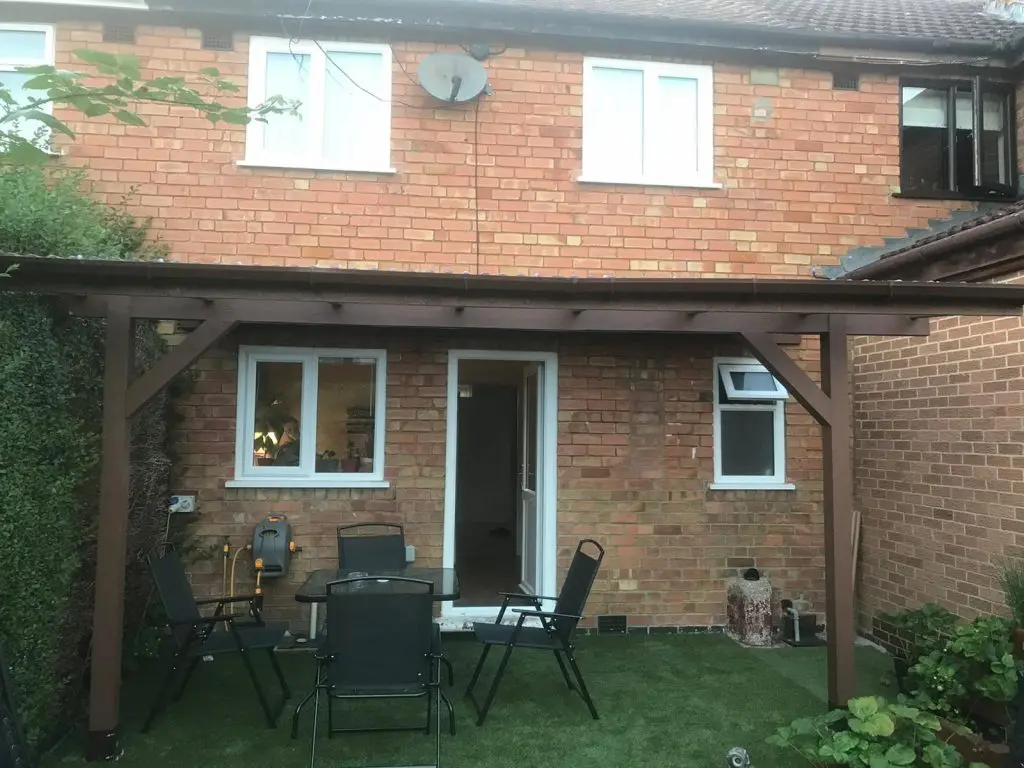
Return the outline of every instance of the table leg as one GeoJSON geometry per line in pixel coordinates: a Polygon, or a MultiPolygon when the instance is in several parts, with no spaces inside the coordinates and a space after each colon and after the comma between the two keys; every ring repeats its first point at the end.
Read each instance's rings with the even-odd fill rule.
{"type": "Polygon", "coordinates": [[[313,601],[310,605],[309,632],[308,633],[309,641],[313,641],[316,637],[318,624],[318,603],[313,601]]]}

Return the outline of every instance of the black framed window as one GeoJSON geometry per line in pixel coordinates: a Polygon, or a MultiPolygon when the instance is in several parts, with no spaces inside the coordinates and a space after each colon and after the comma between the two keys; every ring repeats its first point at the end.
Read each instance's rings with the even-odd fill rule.
{"type": "Polygon", "coordinates": [[[906,197],[1016,198],[1015,145],[1013,92],[1007,85],[976,81],[901,83],[901,193],[906,197]]]}

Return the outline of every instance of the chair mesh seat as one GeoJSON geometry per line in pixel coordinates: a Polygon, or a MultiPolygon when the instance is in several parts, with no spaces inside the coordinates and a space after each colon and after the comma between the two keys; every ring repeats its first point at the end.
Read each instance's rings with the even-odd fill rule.
{"type": "MultiPolygon", "coordinates": [[[[252,650],[259,650],[272,649],[280,643],[288,625],[283,622],[268,622],[262,626],[249,626],[241,625],[236,627],[245,646],[252,650]]],[[[218,630],[213,632],[203,645],[193,650],[191,655],[200,655],[237,650],[236,640],[228,630],[218,630]]]]}
{"type": "MultiPolygon", "coordinates": [[[[520,629],[515,646],[546,650],[561,649],[561,643],[541,627],[524,627],[520,629]]],[[[515,625],[486,623],[474,623],[473,628],[477,641],[489,645],[504,645],[508,643],[515,629],[515,625]]]]}

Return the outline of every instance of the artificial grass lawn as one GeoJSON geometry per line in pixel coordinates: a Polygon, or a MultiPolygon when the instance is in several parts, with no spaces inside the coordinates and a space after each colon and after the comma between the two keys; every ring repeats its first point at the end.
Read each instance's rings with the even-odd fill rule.
{"type": "MultiPolygon", "coordinates": [[[[463,693],[479,649],[470,638],[445,636],[445,649],[456,668],[456,687],[446,690],[456,709],[457,735],[442,738],[442,764],[451,768],[525,768],[533,766],[663,768],[719,768],[729,747],[745,746],[757,768],[793,768],[800,760],[763,743],[772,730],[796,717],[820,712],[825,705],[825,649],[744,649],[723,636],[583,637],[576,655],[602,719],[593,722],[581,698],[567,690],[550,653],[516,650],[488,719],[479,729],[463,693]]],[[[276,730],[266,729],[249,681],[237,659],[223,657],[200,666],[182,700],[170,706],[147,735],[138,732],[161,668],[138,674],[126,684],[121,735],[125,753],[119,763],[128,768],[199,766],[206,768],[252,768],[308,765],[311,706],[304,711],[298,740],[289,739],[291,710],[313,681],[313,659],[306,653],[281,654],[281,660],[294,692],[276,730]]],[[[417,733],[338,735],[328,741],[321,719],[316,768],[343,766],[417,765],[432,762],[433,738],[417,733]]],[[[887,656],[871,648],[857,648],[861,693],[875,692],[880,674],[890,667],[887,656]]],[[[378,714],[384,702],[371,702],[368,710],[358,703],[339,706],[336,716],[378,714]]],[[[414,718],[423,716],[422,703],[388,702],[386,716],[407,712],[414,718]]],[[[65,755],[49,757],[47,767],[82,762],[79,739],[65,755]]],[[[260,678],[271,682],[269,666],[259,659],[260,678]]],[[[494,670],[498,653],[492,652],[487,669],[494,670]]]]}

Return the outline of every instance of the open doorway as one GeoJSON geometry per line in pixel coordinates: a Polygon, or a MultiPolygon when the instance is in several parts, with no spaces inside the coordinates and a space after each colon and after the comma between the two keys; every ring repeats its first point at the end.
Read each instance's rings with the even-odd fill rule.
{"type": "Polygon", "coordinates": [[[557,357],[549,353],[451,351],[449,375],[445,510],[444,565],[458,570],[462,598],[443,605],[443,614],[457,626],[462,619],[479,619],[494,614],[501,601],[499,592],[522,590],[539,595],[554,577],[555,551],[555,449],[557,418],[557,357]]]}
{"type": "Polygon", "coordinates": [[[460,607],[493,605],[499,591],[518,591],[521,572],[519,543],[518,539],[519,471],[523,439],[523,420],[520,413],[520,400],[526,363],[521,361],[466,360],[459,366],[455,528],[455,556],[463,597],[454,604],[460,607]]]}

